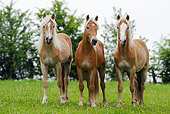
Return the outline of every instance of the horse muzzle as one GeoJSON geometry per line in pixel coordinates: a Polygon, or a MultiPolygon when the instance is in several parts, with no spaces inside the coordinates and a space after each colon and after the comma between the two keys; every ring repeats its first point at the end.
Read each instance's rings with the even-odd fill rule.
{"type": "Polygon", "coordinates": [[[120,42],[121,46],[125,46],[126,42],[126,40],[120,40],[120,42]]]}
{"type": "Polygon", "coordinates": [[[91,40],[92,45],[96,45],[98,40],[94,38],[93,37],[92,42],[91,40]]]}
{"type": "Polygon", "coordinates": [[[54,38],[50,37],[52,38],[46,37],[46,42],[47,44],[51,44],[51,43],[53,39],[54,38]]]}

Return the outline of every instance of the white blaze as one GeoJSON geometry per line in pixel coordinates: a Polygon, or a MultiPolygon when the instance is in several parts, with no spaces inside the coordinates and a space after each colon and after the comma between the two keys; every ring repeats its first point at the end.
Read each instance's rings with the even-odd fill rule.
{"type": "Polygon", "coordinates": [[[51,23],[49,21],[48,26],[49,34],[48,35],[50,40],[52,36],[51,37],[50,28],[51,23]]]}
{"type": "Polygon", "coordinates": [[[127,28],[127,25],[124,23],[123,22],[120,26],[120,40],[122,41],[126,40],[125,32],[127,28]]]}

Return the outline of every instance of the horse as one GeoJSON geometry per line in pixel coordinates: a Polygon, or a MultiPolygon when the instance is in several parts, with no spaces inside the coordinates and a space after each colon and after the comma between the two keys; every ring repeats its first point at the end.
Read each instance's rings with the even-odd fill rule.
{"type": "Polygon", "coordinates": [[[105,66],[104,47],[102,43],[102,42],[97,39],[97,30],[99,27],[97,22],[98,18],[98,16],[95,17],[95,19],[89,17],[89,15],[87,15],[86,18],[85,27],[83,35],[83,39],[79,42],[78,47],[75,54],[75,63],[77,68],[77,72],[79,80],[79,84],[80,96],[79,105],[82,106],[83,106],[83,92],[84,86],[83,81],[83,77],[85,78],[87,82],[88,92],[88,105],[91,105],[91,107],[96,107],[95,100],[98,98],[99,94],[99,74],[100,76],[101,83],[100,83],[103,94],[103,103],[105,107],[107,104],[107,102],[105,94],[105,84],[104,80],[105,76],[105,66]]]}
{"type": "Polygon", "coordinates": [[[143,96],[145,87],[145,83],[147,76],[147,72],[149,64],[149,53],[146,45],[142,40],[138,39],[133,40],[131,36],[131,33],[129,21],[130,16],[126,14],[125,16],[121,18],[119,14],[117,17],[117,24],[116,22],[117,30],[117,47],[115,52],[114,59],[116,66],[116,72],[118,79],[118,107],[121,107],[122,103],[121,95],[123,90],[122,81],[122,75],[125,71],[126,72],[130,80],[130,89],[132,96],[132,105],[135,107],[138,101],[140,103],[138,104],[143,106],[144,102],[143,101],[143,96]]]}
{"type": "Polygon", "coordinates": [[[68,77],[71,69],[72,57],[72,44],[70,39],[69,36],[63,33],[56,34],[57,27],[56,29],[55,15],[53,13],[51,17],[45,14],[44,12],[42,19],[42,21],[40,27],[40,31],[41,31],[37,46],[40,59],[41,69],[43,76],[44,95],[42,103],[43,104],[47,102],[47,93],[48,83],[47,81],[48,69],[52,67],[53,71],[57,78],[57,84],[60,90],[60,102],[63,103],[68,102],[68,77]]]}

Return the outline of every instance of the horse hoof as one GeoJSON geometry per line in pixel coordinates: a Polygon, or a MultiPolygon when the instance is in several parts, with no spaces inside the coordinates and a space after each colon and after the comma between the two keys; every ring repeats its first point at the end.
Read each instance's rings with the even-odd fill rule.
{"type": "Polygon", "coordinates": [[[139,105],[143,107],[144,103],[143,102],[139,102],[139,105]]]}
{"type": "Polygon", "coordinates": [[[105,101],[103,101],[104,107],[107,106],[107,100],[105,101]]]}
{"type": "Polygon", "coordinates": [[[96,104],[92,104],[91,107],[96,107],[96,104]]]}
{"type": "Polygon", "coordinates": [[[67,102],[63,99],[60,99],[61,104],[62,103],[63,103],[67,102]]]}
{"type": "Polygon", "coordinates": [[[47,99],[43,99],[42,104],[47,103],[47,99]]]}
{"type": "Polygon", "coordinates": [[[134,108],[136,105],[136,103],[133,103],[134,108]]]}
{"type": "Polygon", "coordinates": [[[91,105],[91,102],[88,101],[87,105],[91,105]]]}
{"type": "Polygon", "coordinates": [[[120,108],[122,104],[120,101],[117,106],[117,108],[120,108]]]}
{"type": "Polygon", "coordinates": [[[80,101],[79,106],[83,106],[83,103],[81,102],[80,101]]]}

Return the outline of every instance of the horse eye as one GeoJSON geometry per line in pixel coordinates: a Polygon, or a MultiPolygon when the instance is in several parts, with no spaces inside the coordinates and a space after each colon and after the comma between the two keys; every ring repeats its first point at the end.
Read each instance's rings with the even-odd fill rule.
{"type": "Polygon", "coordinates": [[[53,28],[55,27],[54,25],[53,28]]]}
{"type": "Polygon", "coordinates": [[[119,29],[119,27],[116,28],[119,29]]]}
{"type": "Polygon", "coordinates": [[[129,29],[129,27],[126,28],[129,29]]]}
{"type": "Polygon", "coordinates": [[[89,27],[86,28],[89,30],[89,27]]]}
{"type": "Polygon", "coordinates": [[[45,28],[45,26],[42,27],[45,28]]]}

